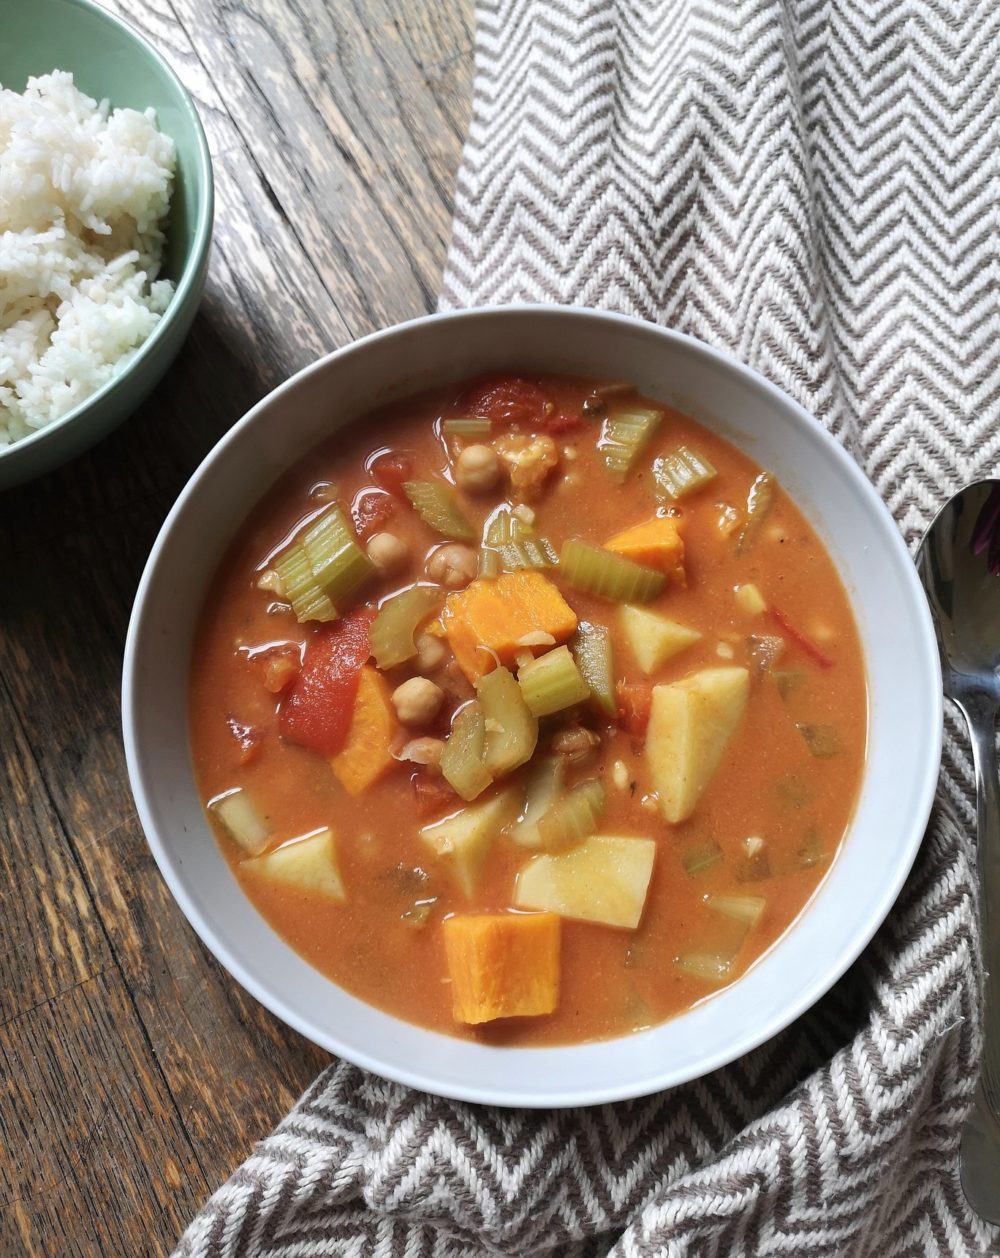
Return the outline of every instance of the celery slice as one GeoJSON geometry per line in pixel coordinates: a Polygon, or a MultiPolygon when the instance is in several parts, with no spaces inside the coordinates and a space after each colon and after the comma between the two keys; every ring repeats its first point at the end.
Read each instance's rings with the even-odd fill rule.
{"type": "Polygon", "coordinates": [[[270,833],[266,820],[248,791],[238,787],[215,797],[208,802],[207,808],[219,821],[233,840],[250,856],[258,856],[268,845],[270,833]]]}
{"type": "Polygon", "coordinates": [[[557,798],[538,820],[537,825],[540,847],[549,851],[561,850],[595,833],[606,803],[606,789],[599,780],[589,780],[557,798]]]}
{"type": "Polygon", "coordinates": [[[450,418],[443,422],[443,432],[446,437],[463,439],[487,437],[492,433],[492,422],[487,417],[450,418]]]}
{"type": "Polygon", "coordinates": [[[331,621],[337,618],[338,613],[332,602],[318,585],[307,556],[301,545],[296,544],[274,561],[274,567],[285,590],[285,596],[291,604],[293,612],[300,623],[310,620],[331,621]]]}
{"type": "Polygon", "coordinates": [[[384,670],[397,666],[412,658],[417,650],[414,639],[417,626],[439,606],[442,600],[442,592],[439,587],[417,585],[386,600],[381,606],[371,628],[371,644],[372,654],[378,667],[384,670]]]}
{"type": "Polygon", "coordinates": [[[840,734],[835,726],[824,724],[797,723],[797,728],[801,733],[812,756],[816,758],[825,759],[834,757],[841,753],[843,746],[840,734]]]}
{"type": "Polygon", "coordinates": [[[479,578],[489,580],[495,579],[502,570],[500,556],[496,551],[486,547],[481,547],[479,551],[479,565],[477,574],[479,578]]]}
{"type": "Polygon", "coordinates": [[[485,722],[484,765],[494,779],[507,774],[531,759],[537,742],[538,722],[529,710],[517,681],[509,670],[499,666],[476,682],[476,691],[485,722]]]}
{"type": "Polygon", "coordinates": [[[637,408],[612,412],[604,422],[599,448],[606,470],[616,481],[623,481],[634,465],[638,455],[657,429],[663,418],[663,412],[637,408]]]}
{"type": "Polygon", "coordinates": [[[490,521],[485,532],[484,546],[497,554],[500,566],[506,571],[535,570],[556,566],[558,560],[557,553],[548,540],[540,536],[535,528],[512,513],[509,508],[501,508],[490,521]]]}
{"type": "Polygon", "coordinates": [[[708,982],[721,983],[727,978],[730,972],[733,958],[714,953],[694,951],[679,955],[673,961],[674,967],[684,973],[708,982]]]}
{"type": "Polygon", "coordinates": [[[552,805],[562,791],[565,774],[565,762],[562,757],[552,756],[538,761],[531,766],[526,786],[523,806],[517,822],[509,832],[512,840],[521,846],[532,848],[539,848],[541,841],[538,825],[540,819],[552,805]]]}
{"type": "Polygon", "coordinates": [[[560,556],[560,570],[569,583],[579,589],[622,603],[648,602],[663,590],[666,580],[666,575],[597,546],[575,539],[570,539],[563,544],[560,556]]]}
{"type": "Polygon", "coordinates": [[[475,536],[474,530],[460,508],[453,487],[442,481],[406,481],[402,487],[414,508],[427,525],[445,537],[462,541],[472,541],[475,536]]]}
{"type": "Polygon", "coordinates": [[[742,882],[757,882],[769,879],[772,873],[767,846],[763,838],[756,836],[751,836],[743,841],[741,857],[736,870],[738,880],[742,882]]]}
{"type": "Polygon", "coordinates": [[[613,718],[617,716],[618,708],[613,669],[613,654],[610,632],[607,626],[581,620],[569,644],[581,673],[590,688],[592,699],[605,714],[613,718]]]}
{"type": "Polygon", "coordinates": [[[664,500],[678,500],[698,490],[713,480],[717,474],[716,468],[703,456],[685,445],[674,451],[655,460],[653,466],[653,475],[657,488],[657,495],[664,500]]]}
{"type": "Polygon", "coordinates": [[[464,800],[472,800],[490,785],[492,778],[484,763],[485,737],[485,718],[478,702],[474,701],[466,705],[458,714],[453,723],[441,757],[441,768],[443,776],[464,800]]]}
{"type": "Polygon", "coordinates": [[[801,809],[813,798],[813,792],[807,783],[797,774],[789,772],[782,775],[775,781],[775,792],[784,805],[790,808],[801,809]]]}
{"type": "Polygon", "coordinates": [[[758,678],[771,671],[784,653],[785,641],[782,637],[768,634],[750,634],[747,639],[748,654],[754,667],[754,674],[758,678]]]}
{"type": "Polygon", "coordinates": [[[711,868],[724,858],[722,849],[714,839],[697,840],[689,843],[681,853],[681,861],[684,869],[689,877],[694,878],[711,868]]]}
{"type": "Polygon", "coordinates": [[[301,544],[319,587],[334,604],[343,603],[374,572],[374,566],[355,538],[353,531],[342,509],[335,505],[310,526],[301,536],[301,544]]]}
{"type": "Polygon", "coordinates": [[[773,504],[778,481],[771,472],[763,472],[754,480],[748,493],[746,518],[737,540],[737,554],[742,554],[752,545],[763,521],[773,504]]]}
{"type": "Polygon", "coordinates": [[[749,928],[756,924],[763,913],[767,902],[765,897],[752,895],[710,895],[705,897],[705,902],[709,908],[725,916],[745,924],[749,928]]]}
{"type": "Polygon", "coordinates": [[[804,673],[792,670],[774,670],[772,674],[773,679],[783,700],[787,701],[792,692],[804,681],[804,673]]]}
{"type": "Polygon", "coordinates": [[[813,826],[808,829],[796,853],[798,866],[805,868],[809,868],[824,862],[828,859],[828,855],[817,827],[813,826]]]}
{"type": "Polygon", "coordinates": [[[540,656],[518,670],[518,681],[527,707],[536,718],[565,709],[590,697],[590,689],[568,648],[563,645],[540,656]]]}
{"type": "Polygon", "coordinates": [[[311,620],[330,621],[338,617],[337,603],[346,600],[373,572],[373,565],[357,541],[342,509],[337,504],[325,512],[303,532],[300,538],[273,563],[294,613],[300,622],[311,620]]]}

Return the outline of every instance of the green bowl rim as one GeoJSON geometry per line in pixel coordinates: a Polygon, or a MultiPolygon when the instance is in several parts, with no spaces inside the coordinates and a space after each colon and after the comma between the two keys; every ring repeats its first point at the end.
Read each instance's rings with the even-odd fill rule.
{"type": "Polygon", "coordinates": [[[139,348],[128,366],[65,415],[18,439],[0,451],[0,459],[40,444],[82,416],[89,409],[112,393],[135,369],[163,337],[200,279],[211,241],[214,218],[214,180],[211,159],[202,123],[189,92],[168,62],[146,38],[126,21],[91,0],[61,0],[66,4],[89,10],[95,18],[121,30],[160,66],[179,91],[181,105],[193,126],[197,155],[196,166],[200,192],[190,251],[169,304],[150,335],[139,348]]]}

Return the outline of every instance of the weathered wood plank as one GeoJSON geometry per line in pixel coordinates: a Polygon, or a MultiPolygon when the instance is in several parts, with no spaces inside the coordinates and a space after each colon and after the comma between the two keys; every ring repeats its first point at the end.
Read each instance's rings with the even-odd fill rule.
{"type": "Polygon", "coordinates": [[[0,1252],[52,1258],[87,1254],[145,1255],[161,1252],[174,1240],[204,1191],[205,1179],[185,1137],[176,1106],[164,1085],[119,976],[113,966],[0,1026],[0,1140],[5,1154],[0,1161],[0,1217],[3,1221],[0,1252]]]}
{"type": "MultiPolygon", "coordinates": [[[[56,812],[0,675],[0,816],[4,841],[0,845],[0,920],[3,924],[3,946],[0,950],[0,1028],[24,1010],[39,1006],[111,964],[110,951],[56,812]]],[[[13,667],[32,675],[32,661],[25,644],[12,641],[13,667]]]]}
{"type": "Polygon", "coordinates": [[[165,54],[193,94],[206,127],[218,185],[215,241],[206,297],[191,336],[170,373],[138,414],[88,456],[0,499],[0,875],[0,909],[9,937],[0,953],[0,1146],[0,1254],[156,1254],[168,1249],[195,1207],[278,1119],[327,1058],[272,1018],[218,967],[189,929],[159,876],[135,819],[120,740],[118,694],[126,622],[144,559],[170,504],[207,450],[264,393],[316,356],[378,326],[423,313],[434,304],[450,221],[452,184],[468,111],[472,0],[413,6],[400,0],[298,1],[109,0],[165,54]]]}
{"type": "Polygon", "coordinates": [[[0,642],[0,670],[11,677],[10,694],[19,710],[33,704],[39,728],[50,732],[34,748],[57,814],[67,821],[81,867],[159,1063],[181,1109],[209,1176],[224,1177],[240,1150],[250,1147],[279,1117],[327,1058],[277,1023],[224,974],[195,939],[160,878],[134,815],[121,744],[117,699],[123,646],[131,600],[151,541],[151,521],[168,506],[164,498],[143,501],[77,531],[60,551],[38,553],[26,570],[9,612],[14,642],[32,642],[45,678],[42,687],[33,671],[19,669],[0,642]],[[62,615],[46,616],[47,590],[58,586],[62,615]]]}
{"type": "Polygon", "coordinates": [[[253,163],[265,173],[277,203],[323,281],[341,317],[355,336],[433,308],[450,222],[450,183],[457,160],[458,140],[453,127],[428,93],[422,68],[407,54],[397,28],[377,0],[363,4],[290,6],[279,0],[208,6],[193,0],[174,0],[220,96],[227,101],[253,163]],[[430,136],[452,160],[434,160],[430,136]]]}

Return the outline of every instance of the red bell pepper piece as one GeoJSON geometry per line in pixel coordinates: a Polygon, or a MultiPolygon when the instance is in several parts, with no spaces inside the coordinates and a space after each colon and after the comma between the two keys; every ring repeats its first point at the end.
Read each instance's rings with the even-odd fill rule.
{"type": "Polygon", "coordinates": [[[279,723],[280,732],[286,738],[327,756],[333,756],[342,749],[351,723],[361,669],[370,656],[370,627],[375,615],[375,610],[364,608],[352,612],[338,620],[318,627],[307,645],[302,668],[281,705],[279,723]]]}

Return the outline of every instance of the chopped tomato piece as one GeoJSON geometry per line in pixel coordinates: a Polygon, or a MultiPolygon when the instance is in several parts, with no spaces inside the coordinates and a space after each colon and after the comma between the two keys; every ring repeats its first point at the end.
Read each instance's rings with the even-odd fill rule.
{"type": "Polygon", "coordinates": [[[443,812],[446,808],[454,806],[458,798],[450,786],[442,779],[433,779],[422,773],[415,773],[411,778],[414,788],[416,813],[419,819],[423,820],[443,812]]]}
{"type": "Polygon", "coordinates": [[[552,413],[552,405],[542,390],[536,383],[519,376],[494,376],[482,378],[474,382],[463,392],[459,404],[460,409],[477,416],[489,418],[497,427],[540,428],[552,413]]]}
{"type": "Polygon", "coordinates": [[[832,667],[834,662],[825,652],[799,631],[777,607],[772,607],[769,611],[770,615],[789,638],[794,642],[810,657],[822,667],[827,668],[832,667]]]}
{"type": "Polygon", "coordinates": [[[550,435],[555,436],[581,430],[586,426],[586,422],[582,414],[568,414],[563,411],[552,415],[544,421],[543,426],[544,432],[550,435]]]}
{"type": "Polygon", "coordinates": [[[356,495],[351,506],[351,513],[356,532],[361,540],[367,540],[375,533],[383,529],[395,510],[394,498],[385,490],[373,488],[361,489],[356,495]]]}
{"type": "Polygon", "coordinates": [[[370,628],[375,612],[364,607],[349,614],[341,619],[319,627],[307,645],[302,668],[281,706],[280,729],[284,737],[327,756],[336,755],[344,745],[352,720],[362,667],[370,656],[370,628]]]}
{"type": "Polygon", "coordinates": [[[652,699],[652,686],[625,682],[619,682],[616,687],[619,709],[619,721],[626,730],[633,735],[640,737],[644,735],[649,722],[652,699]]]}
{"type": "Polygon", "coordinates": [[[413,472],[411,460],[403,454],[389,452],[379,455],[368,464],[368,470],[379,486],[391,494],[399,498],[405,498],[404,482],[412,478],[413,472]]]}

